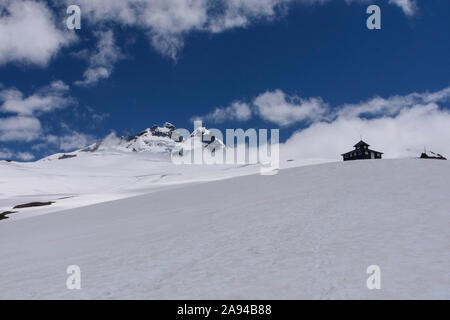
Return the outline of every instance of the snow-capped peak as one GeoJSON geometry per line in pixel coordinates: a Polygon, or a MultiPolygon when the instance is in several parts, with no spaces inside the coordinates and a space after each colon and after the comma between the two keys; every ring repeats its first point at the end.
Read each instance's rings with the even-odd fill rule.
{"type": "Polygon", "coordinates": [[[165,122],[162,127],[155,125],[142,131],[136,135],[126,136],[120,136],[113,132],[101,141],[92,144],[84,148],[69,153],[57,154],[44,158],[52,160],[56,158],[60,160],[73,158],[81,154],[104,152],[148,152],[153,154],[168,157],[174,150],[178,151],[182,149],[187,150],[193,149],[190,146],[193,139],[200,138],[202,147],[207,148],[213,151],[225,146],[223,142],[215,137],[206,127],[200,127],[194,130],[190,136],[185,139],[173,124],[169,122],[165,122]]]}
{"type": "Polygon", "coordinates": [[[114,149],[127,152],[127,151],[136,152],[148,152],[148,151],[156,153],[169,154],[177,144],[182,141],[182,136],[176,131],[176,127],[167,121],[162,127],[155,125],[135,135],[129,136],[119,136],[114,133],[111,134],[102,141],[80,150],[82,152],[90,152],[114,149]]]}
{"type": "Polygon", "coordinates": [[[192,133],[190,137],[193,138],[201,138],[201,140],[203,147],[206,147],[211,150],[216,149],[223,148],[226,146],[225,145],[221,140],[216,138],[212,132],[205,127],[197,127],[192,133]]]}

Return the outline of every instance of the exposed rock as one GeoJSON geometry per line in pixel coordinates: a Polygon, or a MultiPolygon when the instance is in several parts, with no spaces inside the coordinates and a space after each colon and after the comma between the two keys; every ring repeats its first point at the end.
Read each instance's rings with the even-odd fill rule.
{"type": "Polygon", "coordinates": [[[97,151],[101,144],[101,142],[96,142],[96,143],[81,150],[81,152],[93,152],[97,151]]]}
{"type": "Polygon", "coordinates": [[[14,209],[27,208],[32,207],[47,206],[52,204],[55,202],[51,202],[52,201],[48,202],[34,202],[18,205],[12,208],[14,209]]]}
{"type": "Polygon", "coordinates": [[[423,152],[420,157],[422,159],[430,159],[443,160],[447,160],[447,158],[446,158],[440,154],[432,152],[433,151],[429,151],[427,152],[423,152]]]}
{"type": "Polygon", "coordinates": [[[176,127],[172,124],[169,122],[165,122],[163,126],[166,128],[167,128],[172,131],[176,130],[176,127]]]}
{"type": "Polygon", "coordinates": [[[17,211],[6,211],[2,213],[0,213],[0,220],[8,219],[10,217],[7,217],[7,215],[15,213],[17,213],[17,211]]]}
{"type": "Polygon", "coordinates": [[[73,154],[64,154],[61,156],[57,158],[60,160],[67,159],[77,157],[76,153],[75,155],[73,154]]]}

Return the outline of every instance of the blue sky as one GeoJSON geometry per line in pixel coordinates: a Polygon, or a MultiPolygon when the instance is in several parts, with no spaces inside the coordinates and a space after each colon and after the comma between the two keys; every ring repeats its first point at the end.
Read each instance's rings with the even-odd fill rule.
{"type": "MultiPolygon", "coordinates": [[[[193,117],[201,117],[209,128],[279,128],[282,141],[302,140],[302,146],[328,140],[324,133],[335,135],[333,129],[345,115],[348,127],[357,119],[354,129],[348,131],[349,146],[362,135],[372,137],[379,145],[400,134],[398,128],[378,140],[374,127],[380,132],[380,123],[365,132],[361,122],[391,117],[401,128],[413,125],[399,122],[399,114],[412,110],[418,105],[430,107],[426,116],[434,115],[432,120],[447,125],[450,80],[449,1],[355,1],[331,0],[323,4],[307,4],[303,1],[278,0],[250,1],[233,9],[226,1],[215,7],[202,0],[194,1],[192,7],[180,7],[181,2],[167,1],[173,5],[153,7],[148,0],[148,14],[132,11],[126,16],[122,7],[105,7],[104,0],[79,2],[82,12],[82,30],[70,31],[65,29],[66,6],[60,2],[22,0],[18,1],[0,0],[0,39],[7,39],[0,46],[0,158],[31,160],[53,153],[75,149],[105,136],[113,130],[122,135],[133,134],[153,125],[169,121],[180,127],[191,129],[193,117]],[[381,8],[382,30],[366,29],[366,6],[376,3],[381,8]],[[33,13],[29,16],[20,13],[28,9],[33,13]],[[314,132],[314,139],[306,139],[310,132],[314,132]],[[29,39],[25,44],[20,38],[29,39]],[[326,129],[318,130],[325,123],[326,129]]],[[[439,136],[445,140],[449,135],[436,129],[416,145],[430,144],[439,136]]],[[[121,5],[139,3],[143,0],[123,1],[121,5]]]]}

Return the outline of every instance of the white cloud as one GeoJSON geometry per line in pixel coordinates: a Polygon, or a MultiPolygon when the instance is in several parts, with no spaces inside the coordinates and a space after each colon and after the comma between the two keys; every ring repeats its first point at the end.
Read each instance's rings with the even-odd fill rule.
{"type": "MultiPolygon", "coordinates": [[[[174,0],[124,0],[120,1],[100,0],[78,0],[77,4],[82,8],[83,27],[86,20],[89,28],[109,28],[112,22],[122,28],[135,27],[147,34],[154,48],[163,55],[176,59],[184,45],[185,37],[192,32],[220,33],[231,29],[246,27],[259,21],[276,19],[283,16],[291,4],[296,3],[307,5],[327,3],[332,0],[174,0]]],[[[28,63],[44,66],[64,47],[73,43],[77,38],[76,33],[68,31],[65,27],[64,20],[56,21],[55,17],[61,15],[65,8],[64,4],[59,1],[52,1],[52,11],[45,1],[21,0],[0,0],[0,65],[11,62],[28,63]]],[[[93,62],[84,75],[84,84],[90,85],[110,76],[113,62],[108,65],[93,62]]],[[[406,15],[413,16],[417,10],[416,0],[389,0],[390,3],[401,8],[406,15]]],[[[353,1],[367,3],[365,0],[347,0],[348,3],[353,1]]],[[[73,4],[71,0],[65,0],[66,5],[73,4]]]]}
{"type": "Polygon", "coordinates": [[[51,84],[40,89],[35,93],[27,97],[20,91],[14,88],[10,89],[5,89],[0,91],[0,112],[7,113],[15,113],[24,116],[30,116],[34,114],[52,111],[56,109],[64,108],[75,103],[75,99],[67,95],[69,88],[63,81],[53,81],[51,84]]]}
{"type": "Polygon", "coordinates": [[[397,115],[393,117],[384,117],[372,119],[350,118],[338,118],[330,123],[322,122],[316,123],[306,129],[297,132],[283,145],[282,149],[286,157],[292,157],[298,159],[319,158],[340,159],[340,154],[354,149],[352,145],[359,140],[360,136],[376,150],[384,152],[386,158],[393,158],[415,156],[419,156],[424,147],[450,156],[450,147],[448,143],[450,139],[450,112],[440,109],[438,105],[432,103],[425,105],[418,105],[403,110],[397,115]]]}
{"type": "Polygon", "coordinates": [[[384,98],[377,96],[368,100],[353,104],[344,104],[332,110],[326,102],[320,97],[304,98],[294,95],[289,95],[278,89],[272,91],[268,91],[257,96],[250,105],[239,101],[234,102],[231,106],[224,108],[216,108],[213,112],[201,117],[193,117],[192,119],[202,119],[208,121],[219,123],[227,120],[244,121],[249,120],[252,116],[258,116],[264,120],[274,123],[280,126],[288,126],[299,122],[312,123],[320,121],[330,121],[339,118],[394,116],[406,108],[410,108],[416,105],[445,102],[450,100],[450,87],[435,92],[413,93],[402,96],[396,95],[388,98],[384,98]]]}
{"type": "Polygon", "coordinates": [[[15,158],[25,161],[29,161],[34,159],[35,157],[34,155],[28,152],[20,152],[15,155],[15,158]]]}
{"type": "Polygon", "coordinates": [[[42,135],[40,138],[41,143],[36,144],[31,147],[32,150],[39,151],[51,149],[52,150],[58,149],[64,151],[72,151],[86,146],[92,143],[96,139],[91,135],[87,134],[78,132],[74,130],[68,125],[62,122],[61,126],[63,133],[58,136],[52,134],[42,135]]]}
{"type": "Polygon", "coordinates": [[[117,61],[123,58],[120,48],[116,45],[113,32],[110,30],[97,32],[95,34],[98,39],[96,48],[89,58],[89,66],[83,75],[83,80],[74,82],[76,85],[85,86],[89,86],[94,85],[101,80],[109,77],[113,71],[114,65],[117,61]]]}
{"type": "Polygon", "coordinates": [[[304,121],[309,122],[321,119],[328,109],[328,105],[320,98],[312,98],[304,99],[297,96],[289,96],[280,90],[266,92],[258,96],[253,102],[256,108],[258,115],[263,119],[277,124],[281,126],[288,126],[298,122],[304,121]]]}
{"type": "Polygon", "coordinates": [[[258,96],[249,104],[237,100],[227,107],[220,107],[209,113],[203,116],[197,116],[192,118],[192,120],[199,119],[216,123],[220,123],[226,121],[247,121],[253,116],[258,116],[263,119],[281,126],[288,126],[298,122],[311,122],[323,118],[328,110],[328,105],[320,98],[311,98],[305,99],[294,95],[290,96],[278,89],[273,91],[268,91],[258,96]]]}
{"type": "MultiPolygon", "coordinates": [[[[80,0],[76,3],[82,8],[83,18],[87,18],[91,25],[97,25],[108,26],[111,21],[123,27],[138,27],[146,33],[155,49],[164,55],[176,59],[184,44],[184,40],[187,34],[198,31],[213,33],[223,32],[235,28],[246,27],[256,21],[276,19],[284,14],[292,3],[299,3],[307,5],[325,3],[332,0],[164,0],[125,0],[121,1],[99,0],[80,0]]],[[[0,0],[0,65],[11,62],[28,63],[44,66],[57,54],[62,47],[67,46],[74,42],[77,38],[74,32],[66,31],[63,19],[57,24],[55,20],[56,12],[49,9],[45,1],[19,0],[0,0]]],[[[87,85],[93,84],[102,79],[109,77],[112,71],[112,66],[93,63],[85,73],[83,82],[87,85]]],[[[390,3],[401,8],[406,15],[413,16],[417,10],[416,0],[389,0],[390,3]]],[[[54,1],[54,7],[61,11],[65,7],[59,1],[54,1]]],[[[346,0],[350,2],[368,2],[365,0],[346,0]]],[[[67,5],[73,4],[71,0],[66,0],[67,5]]]]}
{"type": "Polygon", "coordinates": [[[104,67],[89,67],[83,74],[83,80],[77,81],[76,80],[75,85],[84,86],[88,86],[93,85],[99,82],[100,80],[109,78],[110,74],[111,76],[111,71],[104,67]]]}
{"type": "Polygon", "coordinates": [[[48,145],[45,143],[37,143],[39,144],[35,144],[30,148],[34,151],[40,151],[48,149],[48,145]]]}
{"type": "Polygon", "coordinates": [[[11,150],[4,148],[2,149],[0,149],[0,159],[11,159],[13,156],[13,154],[11,150]]]}
{"type": "MultiPolygon", "coordinates": [[[[76,100],[69,95],[69,87],[63,81],[55,81],[50,84],[39,89],[34,93],[26,97],[22,92],[14,88],[0,90],[0,112],[5,113],[12,113],[15,115],[4,118],[0,118],[0,141],[9,142],[17,141],[19,142],[44,141],[49,144],[58,144],[64,149],[82,142],[84,137],[88,137],[82,134],[76,133],[66,129],[70,134],[60,138],[52,135],[45,135],[38,117],[44,113],[60,109],[72,105],[76,105],[76,100]]],[[[24,153],[20,156],[15,156],[23,160],[32,159],[24,153]]]]}
{"type": "MultiPolygon", "coordinates": [[[[351,150],[353,145],[362,137],[367,142],[371,144],[374,149],[385,153],[386,158],[410,157],[419,156],[424,147],[439,153],[450,156],[450,108],[448,108],[450,99],[450,87],[435,92],[413,93],[401,96],[397,95],[387,98],[377,97],[355,104],[344,104],[332,109],[320,98],[303,99],[296,96],[289,96],[280,90],[270,91],[261,94],[253,101],[252,114],[282,126],[293,124],[297,122],[310,122],[309,126],[295,132],[285,143],[280,145],[280,153],[283,159],[309,159],[313,158],[332,159],[340,159],[340,154],[351,150]]],[[[202,119],[214,120],[233,119],[233,114],[228,107],[217,109],[202,119]]]]}
{"type": "Polygon", "coordinates": [[[94,139],[89,135],[88,135],[74,131],[73,131],[69,134],[65,135],[58,138],[59,142],[59,146],[61,150],[66,151],[70,151],[84,147],[91,143],[94,139]]]}
{"type": "Polygon", "coordinates": [[[34,155],[28,152],[19,152],[15,154],[14,153],[14,152],[9,149],[5,148],[1,149],[0,150],[0,159],[10,160],[13,159],[18,159],[24,161],[29,161],[35,158],[34,155]]]}
{"type": "MultiPolygon", "coordinates": [[[[197,31],[215,33],[222,32],[234,28],[247,26],[254,20],[273,18],[280,12],[279,8],[294,0],[219,0],[215,1],[203,0],[135,0],[114,1],[102,0],[93,1],[89,0],[79,0],[79,4],[91,24],[104,24],[112,21],[127,27],[131,26],[140,28],[147,34],[154,48],[164,55],[176,59],[184,44],[184,38],[188,33],[197,31]]],[[[316,2],[323,2],[320,0],[296,0],[303,3],[316,2]]]]}
{"type": "Polygon", "coordinates": [[[153,0],[149,1],[141,0],[131,0],[117,1],[99,0],[95,1],[85,0],[80,0],[79,4],[82,9],[83,15],[93,24],[107,24],[112,21],[126,27],[129,26],[137,27],[147,33],[154,47],[160,52],[170,57],[174,58],[183,45],[183,37],[187,32],[204,29],[203,28],[207,20],[207,7],[208,1],[204,0],[153,0]]]}
{"type": "Polygon", "coordinates": [[[228,120],[241,121],[246,121],[250,119],[252,115],[252,111],[249,105],[243,102],[235,101],[230,106],[217,108],[212,112],[204,116],[193,117],[193,120],[198,119],[205,121],[210,121],[216,123],[221,123],[228,120]]]}
{"type": "Polygon", "coordinates": [[[352,147],[361,137],[376,150],[384,152],[386,158],[410,157],[419,156],[424,148],[450,156],[450,110],[438,104],[447,102],[450,95],[450,87],[440,91],[432,93],[414,93],[404,96],[395,96],[387,99],[377,98],[358,104],[341,106],[331,121],[317,121],[307,128],[297,131],[282,147],[281,151],[284,157],[299,159],[317,158],[340,159],[340,154],[352,150],[352,147]],[[393,110],[388,110],[391,103],[393,110]],[[364,117],[367,113],[371,117],[364,117]]]}
{"type": "Polygon", "coordinates": [[[40,137],[42,130],[40,122],[38,119],[33,117],[16,116],[14,117],[0,118],[0,141],[24,141],[28,142],[36,139],[40,137]]]}
{"type": "Polygon", "coordinates": [[[74,33],[64,32],[56,27],[52,12],[48,8],[44,2],[39,2],[28,0],[0,0],[0,65],[11,62],[28,63],[44,66],[49,62],[52,57],[56,55],[60,48],[69,44],[75,40],[74,33]]]}
{"type": "Polygon", "coordinates": [[[413,16],[417,11],[417,5],[415,0],[389,0],[389,3],[394,4],[400,7],[406,15],[411,16],[413,16]]]}
{"type": "Polygon", "coordinates": [[[347,117],[352,117],[364,115],[376,116],[379,115],[386,115],[391,116],[396,114],[404,108],[413,106],[417,104],[438,103],[450,99],[450,87],[439,91],[430,93],[429,92],[423,93],[414,93],[403,96],[399,95],[393,96],[386,99],[381,97],[375,97],[367,101],[361,102],[357,104],[346,104],[340,107],[340,109],[337,113],[338,116],[347,117]]]}
{"type": "MultiPolygon", "coordinates": [[[[295,1],[287,0],[231,0],[229,1],[223,1],[222,4],[224,9],[222,13],[217,15],[211,15],[208,21],[207,29],[211,32],[215,33],[238,27],[245,27],[255,21],[263,19],[272,19],[283,14],[287,8],[287,5],[295,1]]],[[[302,0],[304,1],[296,1],[305,3],[324,2],[319,0],[312,0],[308,1],[302,0]]]]}

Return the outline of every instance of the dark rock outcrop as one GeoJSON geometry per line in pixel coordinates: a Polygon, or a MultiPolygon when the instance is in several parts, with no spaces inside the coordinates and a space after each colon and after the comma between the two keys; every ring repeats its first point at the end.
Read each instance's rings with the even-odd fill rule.
{"type": "Polygon", "coordinates": [[[57,158],[60,160],[67,159],[77,157],[77,155],[68,154],[64,154],[61,156],[57,158]]]}
{"type": "Polygon", "coordinates": [[[6,211],[2,213],[0,213],[0,220],[8,219],[9,217],[6,216],[17,212],[18,211],[6,211]]]}
{"type": "Polygon", "coordinates": [[[427,152],[423,152],[420,157],[422,159],[430,159],[443,160],[447,160],[447,158],[446,158],[440,154],[435,153],[431,151],[427,152]]]}
{"type": "Polygon", "coordinates": [[[12,208],[14,209],[27,208],[32,207],[47,206],[52,204],[55,203],[50,201],[48,202],[34,202],[18,205],[12,208]]]}

